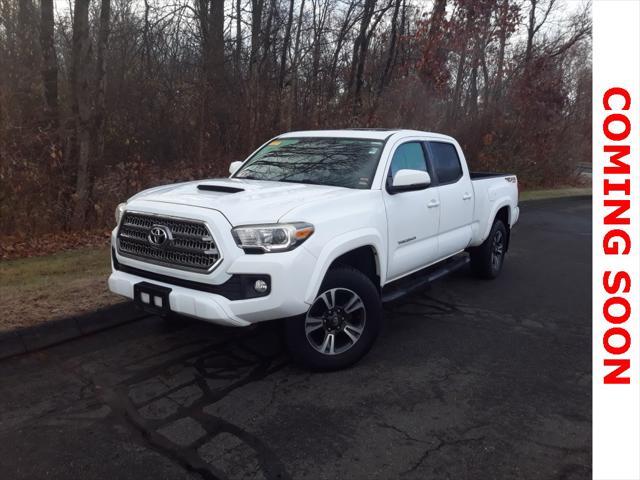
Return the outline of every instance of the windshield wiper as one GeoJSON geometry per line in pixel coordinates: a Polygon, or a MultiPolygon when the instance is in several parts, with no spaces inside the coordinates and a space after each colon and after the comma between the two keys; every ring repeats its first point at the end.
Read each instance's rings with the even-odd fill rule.
{"type": "Polygon", "coordinates": [[[302,179],[298,180],[286,179],[280,179],[279,181],[283,182],[292,183],[310,184],[315,185],[327,185],[316,181],[314,181],[310,179],[302,179]]]}

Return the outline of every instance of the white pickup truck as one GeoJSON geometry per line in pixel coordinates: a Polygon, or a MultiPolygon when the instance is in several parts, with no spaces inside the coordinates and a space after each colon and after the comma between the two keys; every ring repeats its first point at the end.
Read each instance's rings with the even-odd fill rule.
{"type": "Polygon", "coordinates": [[[313,369],[339,369],[354,363],[370,349],[380,329],[383,301],[394,299],[470,261],[472,272],[489,279],[499,275],[509,243],[510,231],[519,216],[517,182],[515,175],[470,173],[461,148],[453,138],[440,134],[406,130],[359,129],[291,132],[269,140],[243,162],[232,162],[230,178],[204,180],[151,188],[135,195],[116,209],[117,226],[112,233],[112,271],[108,284],[113,292],[135,300],[147,310],[165,314],[181,314],[224,325],[242,327],[266,320],[285,319],[285,337],[293,359],[313,369]]]}

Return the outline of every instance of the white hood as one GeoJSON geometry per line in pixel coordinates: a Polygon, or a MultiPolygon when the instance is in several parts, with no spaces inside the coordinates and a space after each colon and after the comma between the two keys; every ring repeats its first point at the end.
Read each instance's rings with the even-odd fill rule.
{"type": "Polygon", "coordinates": [[[274,223],[291,210],[311,201],[331,199],[339,195],[343,195],[350,190],[340,187],[254,180],[232,179],[211,179],[156,187],[139,193],[127,201],[128,208],[134,209],[137,200],[175,204],[214,209],[223,214],[233,226],[238,225],[256,223],[274,223]],[[234,192],[216,191],[214,187],[241,189],[241,191],[234,192]]]}

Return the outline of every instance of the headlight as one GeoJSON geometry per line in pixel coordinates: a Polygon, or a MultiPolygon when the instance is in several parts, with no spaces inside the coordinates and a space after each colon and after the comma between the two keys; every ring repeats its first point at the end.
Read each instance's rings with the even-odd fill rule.
{"type": "Polygon", "coordinates": [[[299,245],[312,235],[314,231],[314,226],[308,223],[298,222],[296,223],[240,226],[232,229],[232,234],[238,246],[243,249],[248,250],[259,250],[265,252],[274,252],[291,250],[299,245]]]}
{"type": "Polygon", "coordinates": [[[126,203],[121,203],[116,207],[115,211],[115,215],[116,225],[119,225],[121,219],[124,213],[126,205],[126,203]]]}

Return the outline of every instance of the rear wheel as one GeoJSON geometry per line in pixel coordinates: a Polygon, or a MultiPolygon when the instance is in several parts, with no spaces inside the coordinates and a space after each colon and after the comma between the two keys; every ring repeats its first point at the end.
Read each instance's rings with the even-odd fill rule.
{"type": "Polygon", "coordinates": [[[472,272],[480,277],[490,279],[496,278],[500,274],[503,264],[506,251],[507,241],[507,230],[502,220],[496,219],[486,240],[479,246],[470,250],[472,272]]]}
{"type": "Polygon", "coordinates": [[[335,370],[350,366],[367,353],[376,339],[380,327],[381,313],[381,304],[378,292],[371,280],[361,272],[350,267],[338,267],[328,272],[316,298],[306,314],[286,321],[285,336],[288,348],[294,360],[308,368],[320,370],[335,370]]]}

